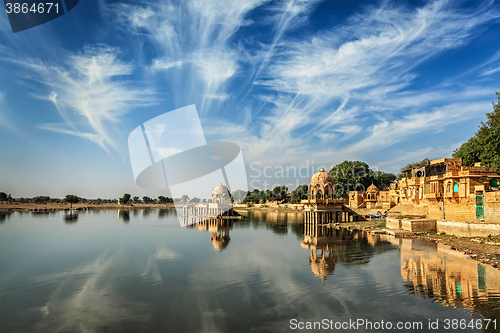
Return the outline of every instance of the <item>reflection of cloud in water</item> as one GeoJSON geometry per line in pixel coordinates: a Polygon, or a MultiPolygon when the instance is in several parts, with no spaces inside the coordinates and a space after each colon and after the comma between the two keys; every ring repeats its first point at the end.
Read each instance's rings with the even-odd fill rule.
{"type": "Polygon", "coordinates": [[[170,260],[178,258],[181,256],[180,254],[172,251],[167,248],[163,245],[159,247],[158,246],[157,251],[153,258],[157,260],[170,260]]]}
{"type": "Polygon", "coordinates": [[[145,266],[141,275],[145,280],[154,284],[159,283],[161,284],[163,281],[158,269],[157,261],[166,260],[171,260],[176,259],[182,256],[178,253],[172,251],[163,245],[157,247],[157,252],[153,255],[147,258],[145,266]]]}
{"type": "Polygon", "coordinates": [[[115,262],[115,258],[102,256],[87,265],[60,273],[51,274],[35,280],[49,282],[59,281],[57,288],[50,297],[46,305],[37,309],[42,312],[43,318],[35,327],[35,331],[45,331],[58,332],[62,331],[81,332],[92,332],[99,331],[101,327],[111,326],[129,320],[134,321],[145,322],[150,318],[146,313],[146,305],[136,302],[127,301],[118,293],[114,290],[111,282],[116,271],[112,269],[115,262]]]}
{"type": "MultiPolygon", "coordinates": [[[[308,259],[309,251],[304,251],[294,238],[280,238],[281,246],[276,246],[277,241],[274,234],[261,232],[258,244],[252,243],[238,243],[239,246],[223,255],[216,261],[210,261],[210,268],[201,265],[194,274],[189,275],[189,280],[193,285],[194,290],[201,288],[206,291],[199,298],[197,304],[200,319],[204,328],[217,324],[219,330],[224,330],[225,322],[230,321],[230,313],[221,299],[220,294],[230,295],[240,300],[239,311],[248,311],[259,318],[258,323],[249,319],[248,324],[255,323],[255,327],[246,326],[244,330],[281,331],[288,326],[290,318],[309,320],[316,318],[327,318],[335,320],[342,320],[359,317],[359,311],[373,314],[372,304],[365,301],[366,294],[382,299],[378,304],[388,307],[391,289],[386,287],[400,282],[398,276],[393,276],[375,289],[371,283],[380,272],[382,264],[373,265],[364,260],[358,265],[353,266],[346,263],[341,264],[335,279],[323,282],[312,273],[308,259]],[[289,265],[291,261],[302,261],[302,266],[289,265]],[[227,315],[218,311],[214,313],[218,309],[226,310],[227,315]],[[352,280],[364,282],[359,285],[352,280]],[[323,297],[326,293],[330,297],[323,297]]],[[[395,249],[391,244],[386,244],[388,248],[395,249]]],[[[373,247],[368,242],[365,247],[373,247]]]]}
{"type": "Polygon", "coordinates": [[[154,284],[158,284],[157,283],[161,284],[163,281],[159,272],[158,267],[156,261],[153,260],[152,257],[149,257],[146,262],[146,265],[141,275],[141,277],[145,279],[145,280],[154,284]]]}

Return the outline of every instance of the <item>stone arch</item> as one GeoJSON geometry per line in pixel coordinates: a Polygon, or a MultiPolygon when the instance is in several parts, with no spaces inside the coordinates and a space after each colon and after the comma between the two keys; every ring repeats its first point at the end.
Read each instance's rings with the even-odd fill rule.
{"type": "Polygon", "coordinates": [[[334,193],[334,189],[332,185],[330,184],[326,184],[324,187],[324,198],[327,199],[333,199],[334,193]]]}
{"type": "Polygon", "coordinates": [[[317,191],[316,194],[315,199],[318,200],[324,199],[324,194],[322,190],[321,189],[317,191]]]}

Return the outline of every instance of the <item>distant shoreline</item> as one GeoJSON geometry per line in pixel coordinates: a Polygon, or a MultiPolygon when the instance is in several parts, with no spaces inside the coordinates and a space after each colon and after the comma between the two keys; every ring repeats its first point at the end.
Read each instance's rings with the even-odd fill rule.
{"type": "MultiPolygon", "coordinates": [[[[110,209],[174,209],[175,207],[173,203],[161,204],[148,204],[142,203],[121,205],[123,204],[95,204],[77,203],[72,205],[71,210],[87,210],[110,209]]],[[[45,204],[29,203],[2,203],[0,206],[0,211],[25,211],[42,210],[46,209],[51,211],[70,210],[70,204],[60,203],[49,203],[45,204]]]]}

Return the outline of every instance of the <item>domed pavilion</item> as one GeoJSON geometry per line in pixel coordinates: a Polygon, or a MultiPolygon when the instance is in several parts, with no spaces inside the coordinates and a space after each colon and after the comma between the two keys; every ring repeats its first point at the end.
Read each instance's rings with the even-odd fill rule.
{"type": "Polygon", "coordinates": [[[311,180],[309,187],[309,197],[314,200],[319,200],[332,199],[334,198],[335,188],[334,179],[329,172],[325,171],[322,167],[318,172],[314,174],[311,180]]]}
{"type": "Polygon", "coordinates": [[[326,224],[353,221],[357,221],[360,217],[359,215],[344,205],[348,202],[344,198],[335,199],[335,184],[334,179],[331,174],[327,172],[323,167],[318,172],[314,174],[309,185],[308,196],[308,200],[300,200],[304,207],[304,220],[306,224],[326,224]]]}
{"type": "Polygon", "coordinates": [[[212,203],[229,204],[231,204],[230,196],[229,191],[227,187],[221,183],[215,187],[212,193],[212,203]]]}
{"type": "Polygon", "coordinates": [[[231,201],[231,196],[228,188],[224,184],[220,183],[214,189],[211,195],[212,201],[211,203],[188,204],[183,206],[180,216],[183,216],[183,224],[185,226],[199,223],[208,219],[217,218],[240,218],[241,216],[233,210],[233,207],[231,201]]]}

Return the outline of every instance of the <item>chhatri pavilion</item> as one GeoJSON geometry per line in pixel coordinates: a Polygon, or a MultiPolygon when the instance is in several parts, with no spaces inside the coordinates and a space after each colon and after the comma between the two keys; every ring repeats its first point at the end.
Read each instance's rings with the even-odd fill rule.
{"type": "Polygon", "coordinates": [[[184,225],[189,225],[198,223],[207,219],[216,218],[237,218],[240,216],[233,209],[230,192],[226,186],[221,183],[215,187],[211,195],[212,199],[212,203],[187,204],[182,207],[182,215],[184,225]]]}
{"type": "Polygon", "coordinates": [[[308,189],[308,199],[300,201],[304,206],[305,223],[324,224],[353,221],[357,220],[359,216],[353,211],[346,206],[346,199],[335,199],[335,186],[334,179],[330,173],[321,168],[319,171],[312,176],[308,189]]]}

